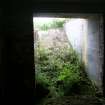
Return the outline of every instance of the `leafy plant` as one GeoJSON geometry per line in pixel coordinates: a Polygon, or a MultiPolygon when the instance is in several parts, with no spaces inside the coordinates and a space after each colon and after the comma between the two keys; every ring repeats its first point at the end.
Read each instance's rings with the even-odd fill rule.
{"type": "Polygon", "coordinates": [[[54,21],[44,24],[46,23],[42,24],[34,23],[36,27],[37,28],[41,30],[45,30],[57,28],[63,27],[63,23],[64,24],[66,19],[61,19],[63,20],[57,19],[52,20],[54,21]]]}
{"type": "Polygon", "coordinates": [[[84,68],[84,64],[79,60],[78,55],[73,49],[67,48],[63,48],[56,50],[56,48],[54,49],[46,49],[40,48],[37,50],[38,52],[36,66],[36,81],[40,82],[45,88],[49,89],[49,91],[50,91],[48,96],[53,97],[57,96],[61,96],[73,94],[93,94],[94,92],[94,90],[92,86],[91,82],[88,78],[85,72],[84,68]]]}

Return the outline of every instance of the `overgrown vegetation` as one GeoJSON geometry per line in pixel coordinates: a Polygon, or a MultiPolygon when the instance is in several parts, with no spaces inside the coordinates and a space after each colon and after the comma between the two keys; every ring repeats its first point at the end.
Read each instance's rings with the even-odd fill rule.
{"type": "Polygon", "coordinates": [[[72,49],[67,48],[51,49],[52,50],[40,48],[36,51],[38,51],[38,55],[36,57],[36,81],[42,85],[45,88],[49,90],[49,94],[46,96],[49,98],[65,96],[77,94],[83,94],[94,95],[95,93],[95,89],[91,82],[87,77],[86,73],[84,71],[84,65],[78,58],[78,54],[72,49]]]}
{"type": "Polygon", "coordinates": [[[51,21],[53,22],[50,22],[46,24],[47,23],[41,24],[36,22],[35,25],[35,27],[41,30],[45,30],[58,28],[63,27],[64,22],[65,24],[66,19],[60,19],[62,20],[58,19],[54,19],[54,20],[51,21]]]}
{"type": "MultiPolygon", "coordinates": [[[[45,49],[40,46],[40,42],[37,42],[37,46],[35,50],[35,71],[36,89],[36,104],[41,105],[65,105],[69,103],[70,104],[76,105],[77,104],[82,105],[86,104],[87,105],[91,105],[91,103],[93,100],[90,102],[89,103],[90,99],[88,101],[88,95],[91,96],[90,98],[97,95],[96,94],[97,89],[95,86],[88,78],[87,74],[85,72],[85,66],[83,62],[79,59],[79,55],[71,48],[54,46],[48,49],[45,49]],[[82,101],[83,98],[83,100],[85,99],[85,101],[82,101]],[[85,96],[87,97],[84,98],[84,95],[85,96]],[[74,97],[71,97],[72,96],[74,97]]],[[[41,30],[47,31],[49,29],[64,27],[63,26],[66,20],[65,19],[61,20],[57,19],[54,19],[53,21],[46,24],[35,23],[35,27],[41,30]]],[[[99,103],[96,98],[93,105],[95,105],[97,102],[97,105],[99,105],[99,103]]]]}

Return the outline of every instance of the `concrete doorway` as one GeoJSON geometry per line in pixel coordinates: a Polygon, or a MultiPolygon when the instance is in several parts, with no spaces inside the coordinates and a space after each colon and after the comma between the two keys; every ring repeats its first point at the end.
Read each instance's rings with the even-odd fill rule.
{"type": "MultiPolygon", "coordinates": [[[[77,15],[75,14],[69,15],[71,14],[61,14],[57,15],[51,14],[39,14],[38,17],[46,16],[50,16],[50,20],[52,16],[55,16],[57,18],[61,16],[65,19],[66,18],[67,20],[63,26],[64,30],[65,33],[68,41],[70,45],[78,54],[79,55],[79,59],[84,62],[85,66],[85,72],[86,72],[88,77],[95,86],[97,86],[99,91],[102,92],[102,86],[103,68],[103,63],[104,49],[103,45],[104,41],[103,34],[103,22],[102,15],[100,14],[91,14],[86,15],[82,14],[77,15]]],[[[34,48],[37,44],[37,42],[39,37],[41,38],[45,33],[38,32],[38,30],[35,30],[34,32],[34,48]]],[[[48,39],[44,41],[47,42],[51,39],[48,40],[48,39]]],[[[49,45],[49,43],[46,43],[46,45],[49,45]]],[[[44,22],[45,22],[45,20],[41,20],[44,22]]],[[[48,18],[45,19],[48,21],[48,18]]],[[[65,37],[61,38],[64,39],[64,38],[65,37]]],[[[50,33],[52,32],[51,30],[50,33]]],[[[33,28],[35,29],[35,27],[33,28]]],[[[51,38],[50,36],[49,38],[51,38]]],[[[43,43],[42,45],[44,45],[43,43]]],[[[35,23],[34,24],[35,26],[35,23]]],[[[36,55],[36,52],[35,53],[36,55]]],[[[47,90],[46,91],[47,93],[47,90]]]]}

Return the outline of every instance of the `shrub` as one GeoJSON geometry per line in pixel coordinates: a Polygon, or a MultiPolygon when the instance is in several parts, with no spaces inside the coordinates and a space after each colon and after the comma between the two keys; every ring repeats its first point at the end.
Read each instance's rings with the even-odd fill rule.
{"type": "Polygon", "coordinates": [[[46,23],[42,24],[35,24],[35,26],[41,30],[46,30],[50,29],[59,28],[63,27],[64,22],[65,24],[65,19],[61,20],[57,19],[52,20],[54,21],[44,24],[46,23]]]}
{"type": "Polygon", "coordinates": [[[68,95],[73,94],[85,94],[85,92],[90,94],[93,91],[91,87],[92,85],[89,79],[88,79],[86,74],[84,70],[84,64],[79,60],[78,55],[74,50],[69,48],[65,48],[57,50],[55,49],[51,50],[47,49],[48,50],[42,48],[38,49],[38,62],[36,64],[36,78],[37,76],[36,80],[42,84],[45,88],[49,89],[50,93],[49,96],[53,97],[58,96],[68,95]],[[87,91],[91,91],[90,93],[87,91]]]}

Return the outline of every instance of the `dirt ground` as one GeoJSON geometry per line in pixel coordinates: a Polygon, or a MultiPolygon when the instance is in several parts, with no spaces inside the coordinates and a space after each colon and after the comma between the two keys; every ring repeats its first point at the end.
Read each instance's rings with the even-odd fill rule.
{"type": "Polygon", "coordinates": [[[47,100],[43,105],[105,105],[105,100],[102,98],[98,98],[94,96],[66,96],[61,98],[51,99],[47,100]]]}

